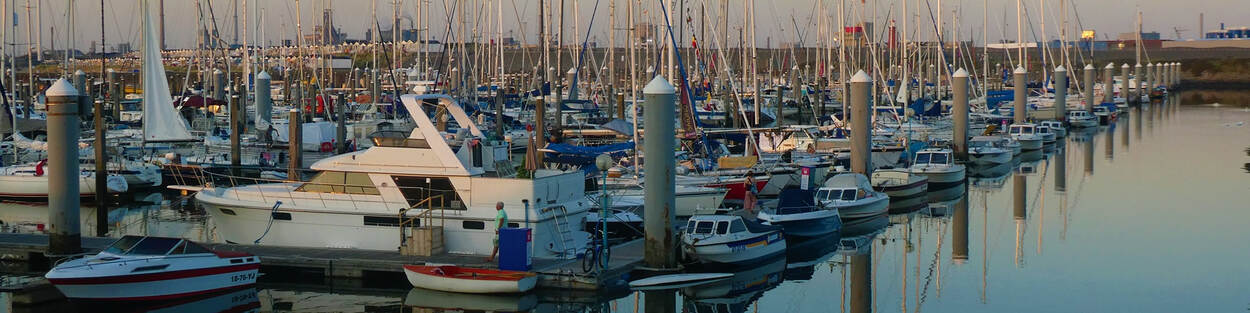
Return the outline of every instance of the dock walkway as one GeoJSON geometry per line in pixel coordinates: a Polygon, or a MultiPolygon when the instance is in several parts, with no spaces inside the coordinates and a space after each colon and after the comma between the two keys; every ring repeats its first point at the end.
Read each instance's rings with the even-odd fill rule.
{"type": "MultiPolygon", "coordinates": [[[[279,270],[283,268],[321,271],[324,277],[357,279],[382,275],[402,275],[402,264],[447,264],[470,267],[487,268],[497,267],[494,263],[488,263],[483,256],[450,253],[431,256],[405,256],[395,251],[386,251],[328,248],[314,248],[214,243],[202,243],[213,250],[248,252],[261,258],[262,269],[279,270]]],[[[539,288],[549,288],[594,290],[613,287],[620,284],[635,267],[642,263],[643,242],[639,239],[613,246],[609,268],[601,273],[583,273],[580,259],[533,258],[532,271],[540,275],[539,288]]],[[[48,243],[48,236],[43,234],[0,233],[0,260],[31,262],[48,262],[44,254],[48,243]]],[[[82,237],[82,248],[88,252],[100,251],[116,238],[82,237]]]]}

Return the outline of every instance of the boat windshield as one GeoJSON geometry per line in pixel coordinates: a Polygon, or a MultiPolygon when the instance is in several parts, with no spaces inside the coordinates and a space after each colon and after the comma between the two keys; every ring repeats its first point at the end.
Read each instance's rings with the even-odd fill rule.
{"type": "Polygon", "coordinates": [[[727,221],[721,221],[717,223],[716,228],[716,233],[719,234],[727,234],[729,229],[729,224],[731,224],[727,221]]]}
{"type": "Polygon", "coordinates": [[[130,250],[124,253],[130,255],[165,255],[175,247],[183,239],[175,238],[151,237],[146,237],[133,246],[130,250]]]}
{"type": "Polygon", "coordinates": [[[830,191],[831,190],[821,189],[816,192],[815,197],[818,201],[823,200],[829,199],[830,191]]]}
{"type": "Polygon", "coordinates": [[[1013,134],[1020,134],[1021,132],[1021,128],[1019,127],[1011,127],[1010,129],[1010,133],[1013,134]]]}
{"type": "Polygon", "coordinates": [[[933,153],[931,158],[930,163],[935,164],[944,164],[948,163],[948,158],[946,154],[942,153],[933,153]]]}
{"type": "Polygon", "coordinates": [[[111,244],[106,248],[102,251],[108,253],[120,255],[125,254],[125,252],[131,249],[138,242],[144,238],[136,236],[124,236],[111,244]]]}
{"type": "Polygon", "coordinates": [[[931,161],[933,154],[931,153],[918,153],[916,159],[916,164],[926,164],[931,163],[931,161]]]}

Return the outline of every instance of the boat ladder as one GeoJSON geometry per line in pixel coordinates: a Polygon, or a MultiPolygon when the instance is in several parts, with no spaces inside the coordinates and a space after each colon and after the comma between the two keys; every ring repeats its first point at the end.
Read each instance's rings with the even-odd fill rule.
{"type": "Polygon", "coordinates": [[[553,206],[542,210],[552,215],[553,223],[552,222],[553,234],[557,237],[550,245],[549,249],[558,255],[567,259],[571,259],[576,257],[578,250],[575,246],[575,242],[571,225],[568,220],[567,215],[567,209],[563,206],[553,206]]]}

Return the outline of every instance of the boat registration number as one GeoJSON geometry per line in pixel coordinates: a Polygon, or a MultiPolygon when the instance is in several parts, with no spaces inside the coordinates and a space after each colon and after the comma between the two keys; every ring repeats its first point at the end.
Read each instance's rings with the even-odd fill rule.
{"type": "Polygon", "coordinates": [[[254,280],[255,278],[256,273],[248,273],[246,274],[242,274],[232,275],[231,277],[231,281],[234,282],[238,282],[245,281],[254,280]]]}

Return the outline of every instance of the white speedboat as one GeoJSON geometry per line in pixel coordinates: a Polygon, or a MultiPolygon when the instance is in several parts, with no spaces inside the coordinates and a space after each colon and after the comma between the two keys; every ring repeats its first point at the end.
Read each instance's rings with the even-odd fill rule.
{"type": "Polygon", "coordinates": [[[1008,140],[1002,137],[992,136],[976,136],[969,141],[968,146],[968,159],[970,163],[982,166],[993,166],[1010,162],[1013,157],[1012,150],[1002,145],[1008,140]]]}
{"type": "Polygon", "coordinates": [[[1019,143],[1022,151],[1041,150],[1043,145],[1043,136],[1037,132],[1036,125],[1029,123],[1023,123],[1021,124],[1014,124],[1010,126],[1009,133],[1010,136],[1019,143]]]}
{"type": "Polygon", "coordinates": [[[892,199],[899,199],[908,198],[922,194],[927,191],[928,177],[924,175],[915,174],[902,170],[890,169],[888,170],[878,170],[873,172],[870,180],[874,190],[886,193],[892,199]]]}
{"type": "Polygon", "coordinates": [[[1097,118],[1100,124],[1107,124],[1116,117],[1116,113],[1111,111],[1111,110],[1104,106],[1095,106],[1094,109],[1094,114],[1097,118]]]}
{"type": "Polygon", "coordinates": [[[211,186],[197,193],[196,199],[214,220],[221,238],[227,242],[306,247],[329,247],[395,251],[403,246],[434,254],[436,245],[424,245],[414,241],[418,236],[407,231],[432,231],[441,233],[443,252],[483,255],[490,255],[495,232],[488,224],[496,215],[496,203],[504,202],[509,226],[532,228],[533,257],[542,258],[573,257],[585,247],[590,237],[578,222],[590,206],[585,194],[584,174],[580,171],[538,170],[529,178],[518,178],[508,173],[511,168],[506,142],[489,140],[451,96],[428,95],[404,95],[403,103],[417,126],[412,132],[381,132],[373,138],[374,145],[365,150],[325,158],[311,165],[319,173],[309,182],[280,182],[239,186],[211,186]],[[432,107],[448,113],[460,129],[455,136],[443,134],[426,113],[432,107]]]}
{"type": "Polygon", "coordinates": [[[765,260],[772,256],[785,253],[786,243],[780,226],[764,225],[744,220],[738,215],[697,215],[690,218],[681,237],[683,250],[687,256],[698,262],[718,264],[748,264],[765,260]]]}
{"type": "Polygon", "coordinates": [[[254,284],[258,276],[259,258],[246,253],[210,250],[193,242],[178,238],[130,236],[123,236],[95,256],[70,260],[56,266],[45,275],[49,282],[68,298],[89,300],[118,301],[157,300],[186,297],[231,289],[254,284]]]}
{"type": "Polygon", "coordinates": [[[1037,134],[1041,135],[1043,144],[1045,145],[1054,144],[1056,141],[1057,136],[1052,129],[1047,126],[1043,125],[1037,125],[1036,130],[1037,134]]]}
{"type": "Polygon", "coordinates": [[[1056,138],[1064,138],[1067,134],[1067,129],[1063,126],[1063,122],[1050,120],[1052,121],[1044,121],[1040,123],[1041,126],[1045,126],[1049,128],[1052,133],[1054,133],[1056,138]]]}
{"type": "Polygon", "coordinates": [[[817,190],[816,197],[823,206],[838,209],[840,216],[844,219],[855,219],[885,214],[889,208],[889,196],[883,192],[875,191],[867,177],[857,173],[842,173],[829,178],[822,187],[817,190]]]}
{"type": "Polygon", "coordinates": [[[824,207],[818,202],[813,191],[798,189],[785,189],[780,192],[776,207],[765,208],[758,213],[758,219],[769,225],[781,226],[786,236],[797,237],[818,237],[834,233],[842,227],[838,209],[824,207]]]}
{"type": "MultiPolygon", "coordinates": [[[[43,199],[40,201],[46,201],[49,192],[48,167],[45,161],[35,163],[0,167],[0,197],[16,199],[43,199]]],[[[95,174],[93,169],[80,169],[78,193],[80,197],[93,197],[97,190],[95,174]]],[[[126,179],[121,175],[109,174],[106,180],[108,191],[116,193],[125,192],[129,189],[126,179]]]]}
{"type": "Polygon", "coordinates": [[[1086,111],[1082,110],[1068,112],[1067,120],[1069,124],[1073,127],[1077,128],[1094,127],[1098,126],[1099,122],[1099,118],[1093,115],[1086,111]]]}
{"type": "Polygon", "coordinates": [[[929,180],[929,190],[934,190],[959,184],[963,182],[965,178],[965,166],[954,163],[952,150],[943,148],[927,148],[917,153],[913,163],[908,169],[909,172],[928,176],[929,180]]]}

